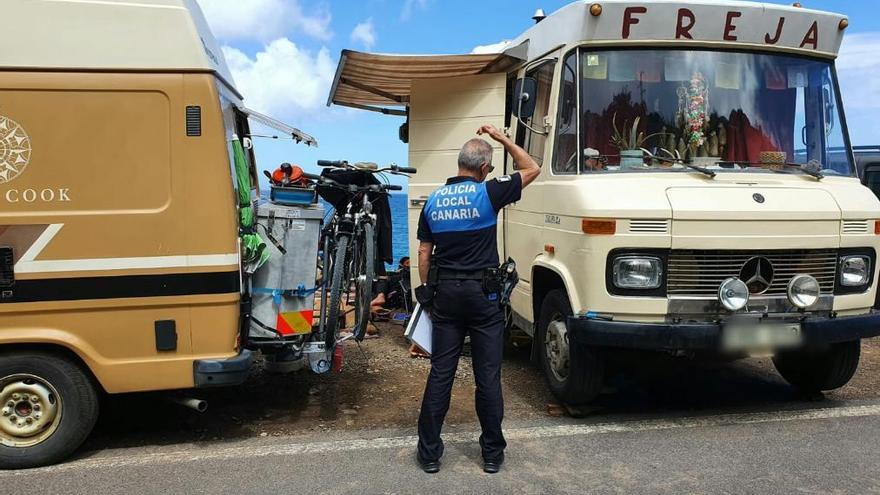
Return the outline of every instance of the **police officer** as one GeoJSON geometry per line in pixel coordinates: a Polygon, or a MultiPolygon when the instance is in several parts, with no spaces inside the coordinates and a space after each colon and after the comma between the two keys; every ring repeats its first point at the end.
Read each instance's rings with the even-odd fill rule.
{"type": "Polygon", "coordinates": [[[503,350],[504,316],[498,300],[499,293],[485,282],[487,269],[499,267],[497,239],[497,214],[507,205],[520,200],[522,189],[538,178],[541,168],[527,153],[491,124],[478,128],[477,135],[486,135],[501,144],[512,157],[519,172],[487,181],[487,176],[495,169],[492,164],[493,148],[485,139],[475,138],[464,144],[458,157],[458,174],[430,195],[422,211],[418,228],[420,277],[423,284],[422,291],[430,289],[433,295],[430,308],[433,324],[431,367],[423,398],[418,427],[419,435],[417,459],[426,473],[438,473],[444,448],[440,435],[445,416],[448,410],[453,382],[465,338],[469,334],[476,387],[476,409],[482,429],[480,440],[485,473],[497,473],[503,462],[506,442],[502,433],[503,403],[500,376],[503,350]]]}

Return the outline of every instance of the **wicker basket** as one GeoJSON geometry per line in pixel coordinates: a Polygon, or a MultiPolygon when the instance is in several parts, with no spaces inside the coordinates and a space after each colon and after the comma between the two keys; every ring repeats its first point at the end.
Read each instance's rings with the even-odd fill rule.
{"type": "Polygon", "coordinates": [[[788,155],[784,152],[774,151],[764,151],[760,153],[760,161],[762,167],[775,170],[779,170],[783,169],[788,155]]]}

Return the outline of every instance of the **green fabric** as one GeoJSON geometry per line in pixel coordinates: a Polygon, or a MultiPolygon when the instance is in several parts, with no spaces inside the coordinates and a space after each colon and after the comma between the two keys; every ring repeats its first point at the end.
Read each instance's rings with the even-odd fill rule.
{"type": "Polygon", "coordinates": [[[241,235],[242,251],[242,259],[245,269],[249,273],[253,273],[265,264],[269,257],[266,243],[259,234],[252,232],[255,222],[254,208],[250,198],[251,186],[251,177],[243,146],[240,140],[236,138],[232,141],[235,170],[238,187],[239,219],[243,234],[241,235]]]}

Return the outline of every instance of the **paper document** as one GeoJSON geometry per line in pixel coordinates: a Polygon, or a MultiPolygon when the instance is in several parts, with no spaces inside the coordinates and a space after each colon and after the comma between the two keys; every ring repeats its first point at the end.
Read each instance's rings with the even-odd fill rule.
{"type": "Polygon", "coordinates": [[[432,323],[429,314],[422,311],[421,306],[417,304],[413,312],[412,316],[405,332],[405,336],[410,342],[414,344],[427,354],[431,354],[432,350],[432,323]]]}

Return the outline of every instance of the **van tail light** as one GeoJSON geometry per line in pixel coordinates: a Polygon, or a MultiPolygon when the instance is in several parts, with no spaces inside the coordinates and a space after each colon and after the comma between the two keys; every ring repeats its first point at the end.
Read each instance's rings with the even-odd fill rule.
{"type": "Polygon", "coordinates": [[[616,232],[616,220],[598,219],[586,219],[582,219],[582,230],[585,234],[596,235],[614,235],[616,232]]]}
{"type": "Polygon", "coordinates": [[[874,231],[875,235],[880,235],[880,220],[876,220],[875,223],[874,231]]]}

